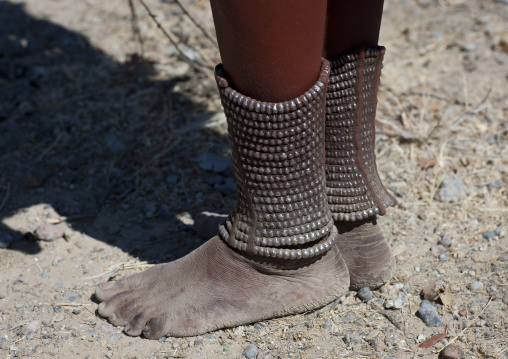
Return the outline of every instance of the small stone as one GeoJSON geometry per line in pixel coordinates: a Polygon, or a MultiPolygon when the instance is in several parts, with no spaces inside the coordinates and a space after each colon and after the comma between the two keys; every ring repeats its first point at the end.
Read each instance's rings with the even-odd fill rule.
{"type": "Polygon", "coordinates": [[[75,309],[71,312],[75,315],[79,315],[81,312],[81,310],[77,309],[75,309]]]}
{"type": "Polygon", "coordinates": [[[442,245],[439,244],[431,246],[431,250],[432,254],[438,257],[441,254],[446,252],[446,248],[442,245]]]}
{"type": "Polygon", "coordinates": [[[484,287],[484,286],[483,282],[479,281],[476,281],[469,284],[469,289],[473,291],[480,292],[478,291],[483,291],[484,287]]]}
{"type": "Polygon", "coordinates": [[[458,315],[462,317],[468,316],[467,315],[467,310],[463,309],[459,311],[458,310],[458,315]]]}
{"type": "Polygon", "coordinates": [[[461,344],[457,343],[446,346],[442,351],[441,351],[438,357],[440,359],[465,359],[465,354],[462,348],[461,344]]]}
{"type": "Polygon", "coordinates": [[[452,241],[446,234],[442,236],[442,237],[438,242],[438,244],[444,246],[442,247],[448,248],[452,245],[452,241]]]}
{"type": "Polygon", "coordinates": [[[26,332],[35,332],[41,327],[41,323],[38,321],[36,321],[34,320],[25,325],[24,330],[26,332]]]}
{"type": "Polygon", "coordinates": [[[0,299],[4,299],[6,296],[5,292],[1,291],[0,292],[0,299]]]}
{"type": "Polygon", "coordinates": [[[233,329],[233,332],[235,335],[242,336],[244,335],[244,327],[242,326],[238,326],[233,329]]]}
{"type": "Polygon", "coordinates": [[[372,299],[372,294],[369,288],[368,287],[364,287],[360,289],[357,294],[360,299],[364,301],[367,301],[372,299]]]}
{"type": "Polygon", "coordinates": [[[156,204],[152,202],[149,202],[144,205],[145,218],[152,218],[156,212],[157,210],[156,204]]]}
{"type": "Polygon", "coordinates": [[[441,326],[445,324],[439,315],[436,309],[428,300],[424,299],[422,302],[420,307],[417,312],[417,316],[421,318],[426,324],[431,327],[436,326],[441,326]]]}
{"type": "Polygon", "coordinates": [[[53,260],[52,265],[56,267],[60,265],[63,259],[60,257],[55,257],[53,260]]]}
{"type": "Polygon", "coordinates": [[[60,228],[54,225],[50,224],[42,224],[37,228],[35,232],[35,236],[38,240],[49,241],[53,241],[57,239],[62,238],[64,234],[64,231],[60,228]]]}
{"type": "Polygon", "coordinates": [[[204,344],[204,341],[201,339],[196,340],[194,342],[194,346],[199,346],[204,344]]]}
{"type": "Polygon", "coordinates": [[[114,331],[114,327],[109,323],[105,321],[101,321],[96,324],[95,329],[98,331],[96,332],[105,333],[110,333],[114,331]]]}
{"type": "Polygon", "coordinates": [[[244,351],[243,354],[246,358],[254,358],[257,356],[258,352],[258,348],[253,344],[249,344],[244,351]]]}
{"type": "Polygon", "coordinates": [[[82,295],[76,292],[68,292],[65,297],[68,301],[73,302],[82,298],[82,295]]]}
{"type": "Polygon", "coordinates": [[[495,230],[495,232],[498,236],[500,238],[504,238],[507,234],[507,230],[506,228],[502,226],[498,226],[495,230]]]}
{"type": "Polygon", "coordinates": [[[439,260],[442,261],[446,261],[448,258],[448,254],[446,253],[441,253],[439,256],[439,260]]]}
{"type": "Polygon", "coordinates": [[[371,343],[372,348],[376,351],[378,352],[382,352],[387,350],[388,348],[384,342],[377,340],[373,340],[371,343]]]}
{"type": "Polygon", "coordinates": [[[423,342],[426,338],[427,337],[423,334],[419,334],[416,340],[419,343],[423,342]]]}
{"type": "Polygon", "coordinates": [[[474,51],[477,49],[478,45],[475,43],[466,43],[468,44],[464,44],[461,46],[461,50],[465,52],[469,52],[474,51]]]}
{"type": "Polygon", "coordinates": [[[7,248],[14,240],[13,236],[10,235],[10,234],[2,232],[0,232],[0,248],[7,248]]]}
{"type": "Polygon", "coordinates": [[[436,199],[442,202],[458,202],[466,197],[466,187],[464,183],[460,179],[456,178],[447,178],[442,181],[436,194],[436,199]]]}
{"type": "Polygon", "coordinates": [[[484,239],[489,240],[493,239],[496,235],[495,231],[491,230],[487,231],[484,231],[482,235],[484,239]]]}

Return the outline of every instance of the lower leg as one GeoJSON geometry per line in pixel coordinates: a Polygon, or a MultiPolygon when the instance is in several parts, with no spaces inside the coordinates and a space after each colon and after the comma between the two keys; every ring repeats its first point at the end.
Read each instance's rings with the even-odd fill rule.
{"type": "Polygon", "coordinates": [[[315,65],[315,59],[320,57],[320,47],[312,54],[297,54],[300,50],[310,52],[299,45],[300,39],[290,37],[292,31],[300,31],[305,42],[323,38],[325,3],[306,0],[273,2],[213,0],[212,7],[224,66],[218,66],[215,74],[227,120],[237,185],[237,203],[234,212],[220,229],[219,234],[185,257],[177,261],[153,267],[148,270],[113,283],[103,283],[98,286],[95,296],[100,300],[99,313],[117,325],[126,325],[125,332],[130,335],[143,335],[154,339],[165,335],[180,336],[201,334],[213,330],[318,308],[339,297],[349,287],[349,274],[337,246],[333,245],[338,236],[326,199],[324,164],[324,101],[330,66],[326,60],[315,65]],[[316,24],[305,16],[312,16],[318,2],[321,6],[321,24],[316,24]],[[259,33],[262,41],[255,35],[267,26],[271,31],[259,33]],[[271,52],[261,56],[268,46],[271,52]],[[252,100],[257,97],[271,102],[252,100]]]}
{"type": "Polygon", "coordinates": [[[332,59],[358,47],[376,47],[378,44],[383,8],[383,0],[360,0],[356,1],[336,0],[329,0],[327,10],[327,19],[325,41],[323,49],[323,58],[332,59]]]}
{"type": "Polygon", "coordinates": [[[376,215],[385,213],[387,207],[395,204],[395,200],[384,188],[378,176],[375,160],[375,133],[374,124],[377,101],[377,93],[384,49],[377,46],[382,13],[383,1],[370,1],[362,0],[357,2],[329,1],[327,31],[324,52],[331,62],[331,74],[327,97],[326,124],[326,162],[328,199],[335,222],[340,234],[340,239],[337,243],[348,265],[352,288],[357,289],[365,286],[374,287],[380,286],[390,279],[395,269],[395,261],[387,243],[377,222],[376,215]]]}

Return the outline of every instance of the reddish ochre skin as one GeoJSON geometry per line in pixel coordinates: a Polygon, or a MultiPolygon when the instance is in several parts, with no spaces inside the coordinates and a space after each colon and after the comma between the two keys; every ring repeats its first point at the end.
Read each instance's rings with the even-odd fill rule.
{"type": "Polygon", "coordinates": [[[211,0],[212,10],[222,62],[234,88],[238,91],[259,101],[279,102],[292,99],[307,91],[315,82],[319,74],[324,38],[327,0],[211,0]]]}
{"type": "Polygon", "coordinates": [[[358,46],[374,46],[378,44],[383,5],[383,0],[360,0],[356,1],[324,0],[211,0],[212,11],[222,60],[225,69],[235,89],[244,94],[261,101],[279,102],[294,98],[310,88],[318,76],[322,56],[329,59],[344,53],[358,46]]]}
{"type": "Polygon", "coordinates": [[[367,47],[374,47],[378,45],[379,36],[383,9],[383,0],[357,0],[353,1],[329,0],[327,8],[327,18],[325,34],[325,39],[322,56],[329,59],[339,56],[360,46],[367,47]]]}

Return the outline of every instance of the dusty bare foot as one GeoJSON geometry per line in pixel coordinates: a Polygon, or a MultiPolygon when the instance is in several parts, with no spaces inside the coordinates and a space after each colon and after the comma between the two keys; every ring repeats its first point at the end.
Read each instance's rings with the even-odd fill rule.
{"type": "Polygon", "coordinates": [[[101,302],[98,309],[101,316],[108,318],[115,325],[125,325],[124,333],[134,336],[142,335],[151,339],[157,339],[164,335],[177,336],[188,336],[201,334],[221,328],[245,324],[285,315],[299,313],[318,308],[334,300],[344,293],[349,287],[349,276],[347,268],[338,249],[334,247],[321,257],[302,260],[287,261],[270,258],[250,258],[233,250],[217,237],[213,238],[185,257],[173,262],[156,266],[118,281],[102,283],[96,287],[96,296],[101,302]]]}
{"type": "Polygon", "coordinates": [[[354,222],[335,222],[339,232],[339,240],[336,242],[347,264],[350,275],[350,288],[356,290],[363,287],[376,288],[381,286],[391,279],[395,272],[395,260],[379,226],[375,217],[370,219],[354,222]]]}

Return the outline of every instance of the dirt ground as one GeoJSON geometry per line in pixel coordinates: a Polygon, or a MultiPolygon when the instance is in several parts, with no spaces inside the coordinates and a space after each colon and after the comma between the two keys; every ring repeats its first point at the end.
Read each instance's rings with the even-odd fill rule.
{"type": "MultiPolygon", "coordinates": [[[[172,0],[144,0],[173,42],[162,32],[139,0],[133,0],[136,22],[126,0],[17,0],[0,2],[0,354],[3,358],[242,358],[435,358],[446,343],[459,342],[468,358],[508,358],[508,68],[508,2],[504,0],[386,0],[381,43],[387,47],[378,110],[377,146],[378,164],[383,180],[400,202],[381,221],[397,259],[398,271],[390,284],[373,292],[371,302],[362,302],[353,291],[321,310],[188,338],[164,338],[158,341],[129,337],[97,315],[93,289],[100,281],[117,279],[157,263],[178,259],[204,242],[193,230],[193,216],[204,210],[216,210],[234,203],[234,186],[225,125],[211,70],[219,59],[218,49],[172,0]],[[417,346],[434,335],[445,332],[445,326],[429,327],[417,315],[423,289],[447,327],[447,336],[428,349],[417,346]]],[[[207,0],[180,0],[212,40],[215,34],[207,0]]]]}

